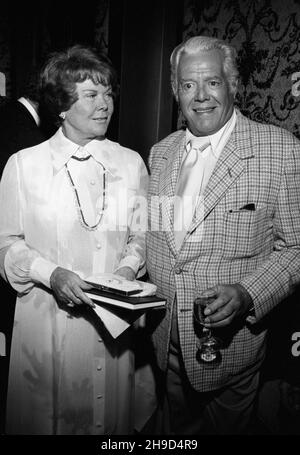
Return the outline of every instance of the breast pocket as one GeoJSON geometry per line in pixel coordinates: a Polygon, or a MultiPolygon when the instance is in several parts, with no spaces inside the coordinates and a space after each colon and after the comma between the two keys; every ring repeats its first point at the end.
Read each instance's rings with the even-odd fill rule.
{"type": "Polygon", "coordinates": [[[254,211],[243,210],[232,212],[228,212],[224,213],[223,222],[223,250],[224,256],[234,258],[255,256],[263,249],[267,231],[268,220],[267,215],[267,207],[262,208],[254,211]]]}

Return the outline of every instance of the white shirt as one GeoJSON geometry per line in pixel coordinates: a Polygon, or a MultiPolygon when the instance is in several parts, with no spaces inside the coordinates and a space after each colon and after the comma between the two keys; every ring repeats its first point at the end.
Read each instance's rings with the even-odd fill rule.
{"type": "Polygon", "coordinates": [[[37,112],[30,102],[24,97],[20,97],[18,100],[30,113],[32,116],[34,120],[38,127],[40,124],[40,118],[37,112]]]}
{"type": "Polygon", "coordinates": [[[112,272],[121,265],[128,265],[136,271],[142,268],[145,260],[144,231],[135,219],[146,220],[146,205],[138,204],[146,195],[148,177],[145,165],[138,154],[108,140],[90,142],[84,147],[93,157],[83,162],[70,158],[78,149],[78,145],[67,139],[60,130],[48,141],[12,155],[4,170],[0,186],[0,208],[3,215],[0,219],[0,251],[1,273],[18,293],[12,341],[8,401],[7,430],[12,434],[128,434],[133,431],[134,387],[134,361],[130,346],[130,331],[113,341],[92,311],[74,318],[55,302],[49,284],[50,274],[57,265],[80,273],[84,277],[103,272],[112,272]],[[68,179],[65,164],[67,165],[77,188],[84,214],[88,223],[93,224],[97,218],[97,204],[102,205],[102,184],[103,170],[99,162],[104,165],[107,176],[107,209],[96,231],[87,231],[80,223],[74,192],[68,179]],[[119,203],[122,211],[113,207],[119,203]]]}
{"type": "MultiPolygon", "coordinates": [[[[217,161],[229,138],[235,126],[236,122],[236,113],[235,109],[234,109],[231,117],[219,131],[211,135],[206,136],[210,142],[210,148],[208,148],[203,152],[201,154],[201,161],[203,168],[203,175],[202,184],[199,195],[203,195],[206,186],[211,175],[213,171],[217,161]]],[[[188,145],[190,141],[194,136],[188,128],[186,131],[186,145],[187,145],[185,153],[183,155],[183,161],[188,151],[188,145]]]]}
{"type": "MultiPolygon", "coordinates": [[[[201,137],[201,146],[207,141],[210,145],[201,152],[197,152],[197,159],[195,164],[189,172],[187,182],[185,195],[180,198],[175,200],[174,213],[174,229],[175,243],[178,250],[180,249],[188,228],[192,220],[196,210],[203,210],[202,197],[210,177],[214,169],[218,159],[228,140],[236,124],[236,112],[233,110],[232,116],[220,130],[212,135],[205,136],[201,137]]],[[[186,144],[185,151],[182,158],[182,165],[191,151],[191,142],[193,138],[198,139],[187,128],[186,133],[186,144]]],[[[181,179],[181,170],[177,178],[181,179]]],[[[180,186],[180,180],[178,180],[177,185],[180,186]]]]}

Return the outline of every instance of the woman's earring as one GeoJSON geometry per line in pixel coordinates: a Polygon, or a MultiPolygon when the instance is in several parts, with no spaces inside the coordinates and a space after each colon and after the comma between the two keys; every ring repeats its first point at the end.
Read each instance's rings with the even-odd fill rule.
{"type": "Polygon", "coordinates": [[[63,112],[59,114],[59,117],[63,120],[64,120],[66,116],[67,115],[63,112]]]}

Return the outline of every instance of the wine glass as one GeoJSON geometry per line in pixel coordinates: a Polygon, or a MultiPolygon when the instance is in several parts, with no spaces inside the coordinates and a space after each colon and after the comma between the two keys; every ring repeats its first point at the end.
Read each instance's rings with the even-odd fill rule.
{"type": "Polygon", "coordinates": [[[204,322],[205,316],[204,312],[205,308],[217,298],[217,296],[214,290],[207,290],[201,291],[196,289],[194,301],[193,306],[193,316],[195,325],[195,329],[196,334],[199,333],[199,329],[201,329],[202,335],[199,339],[197,343],[198,350],[197,353],[197,360],[200,362],[214,365],[220,363],[221,359],[221,355],[220,351],[221,343],[219,339],[213,336],[210,328],[204,327],[204,322]]]}

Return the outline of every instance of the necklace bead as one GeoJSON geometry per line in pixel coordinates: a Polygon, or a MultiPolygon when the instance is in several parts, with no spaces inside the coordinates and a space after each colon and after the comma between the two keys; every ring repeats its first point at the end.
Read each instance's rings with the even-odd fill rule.
{"type": "Polygon", "coordinates": [[[103,179],[102,202],[102,206],[99,214],[99,218],[95,225],[90,226],[86,221],[83,212],[81,205],[80,200],[77,189],[74,182],[66,162],[65,167],[66,173],[72,189],[74,193],[75,204],[77,209],[78,217],[80,223],[83,228],[89,231],[95,231],[98,227],[103,217],[105,207],[106,197],[106,170],[102,163],[99,163],[103,170],[103,179]]]}

